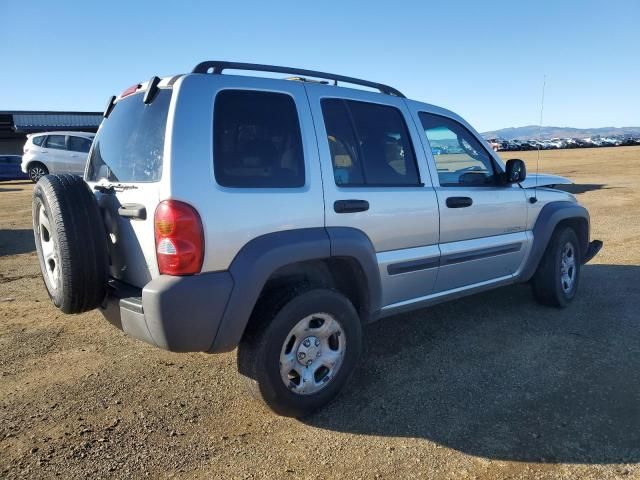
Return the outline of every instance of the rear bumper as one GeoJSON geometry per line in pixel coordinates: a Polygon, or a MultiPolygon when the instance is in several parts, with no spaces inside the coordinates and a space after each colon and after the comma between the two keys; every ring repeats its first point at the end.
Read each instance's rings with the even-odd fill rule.
{"type": "Polygon", "coordinates": [[[162,275],[151,281],[142,289],[134,287],[116,280],[110,280],[108,297],[101,311],[107,320],[131,336],[164,349],[177,352],[209,351],[212,345],[221,322],[233,285],[232,276],[227,272],[217,272],[190,276],[178,277],[162,275]]]}

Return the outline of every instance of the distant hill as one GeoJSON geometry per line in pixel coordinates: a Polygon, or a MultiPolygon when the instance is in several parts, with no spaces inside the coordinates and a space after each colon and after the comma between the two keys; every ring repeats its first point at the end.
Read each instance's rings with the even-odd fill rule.
{"type": "Polygon", "coordinates": [[[521,140],[538,139],[539,135],[542,139],[561,138],[571,137],[572,138],[585,138],[597,135],[603,136],[622,135],[626,135],[640,136],[640,127],[623,127],[619,128],[615,127],[589,128],[584,129],[565,127],[543,126],[540,133],[540,127],[532,125],[520,127],[513,127],[492,131],[482,133],[483,137],[488,138],[500,138],[506,140],[521,140]]]}

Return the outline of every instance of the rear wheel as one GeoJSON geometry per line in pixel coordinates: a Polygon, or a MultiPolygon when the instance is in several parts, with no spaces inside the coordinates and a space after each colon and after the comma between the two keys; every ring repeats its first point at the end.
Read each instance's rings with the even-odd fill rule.
{"type": "Polygon", "coordinates": [[[581,259],[579,243],[575,231],[569,227],[557,229],[553,234],[546,251],[534,276],[532,284],[535,297],[541,304],[557,307],[566,307],[573,299],[577,292],[581,267],[581,259]]]}
{"type": "Polygon", "coordinates": [[[39,180],[34,189],[32,205],[33,226],[36,248],[42,274],[47,291],[54,304],[65,313],[79,313],[94,309],[100,305],[106,296],[108,275],[108,254],[105,229],[95,198],[82,178],[72,175],[46,175],[39,180]]]}
{"type": "Polygon", "coordinates": [[[346,384],[359,358],[361,346],[361,328],[359,316],[350,301],[343,295],[335,291],[319,289],[299,294],[275,296],[258,306],[249,328],[238,349],[238,366],[240,373],[246,377],[251,393],[280,415],[298,417],[306,415],[320,408],[332,400],[346,384]]]}
{"type": "Polygon", "coordinates": [[[38,162],[33,162],[35,163],[30,164],[27,170],[28,175],[32,182],[37,183],[39,179],[49,173],[47,167],[42,164],[38,162]]]}

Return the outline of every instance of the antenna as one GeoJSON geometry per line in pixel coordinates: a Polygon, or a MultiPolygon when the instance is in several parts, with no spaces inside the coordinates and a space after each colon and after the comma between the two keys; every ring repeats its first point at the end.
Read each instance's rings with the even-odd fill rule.
{"type": "Polygon", "coordinates": [[[541,133],[542,129],[544,104],[546,81],[546,73],[543,77],[542,93],[541,102],[539,128],[538,142],[537,149],[536,170],[536,174],[534,190],[534,195],[530,199],[530,203],[537,203],[537,190],[538,182],[539,166],[540,152],[541,138],[542,134],[541,133]]]}

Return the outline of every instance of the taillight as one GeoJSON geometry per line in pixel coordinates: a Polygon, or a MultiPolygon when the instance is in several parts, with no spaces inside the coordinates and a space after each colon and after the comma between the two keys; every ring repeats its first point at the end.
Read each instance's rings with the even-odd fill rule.
{"type": "Polygon", "coordinates": [[[201,272],[204,255],[204,240],[203,229],[200,217],[196,210],[188,204],[175,200],[167,200],[160,203],[156,209],[154,217],[154,226],[157,260],[160,273],[171,275],[189,275],[201,272]]]}

